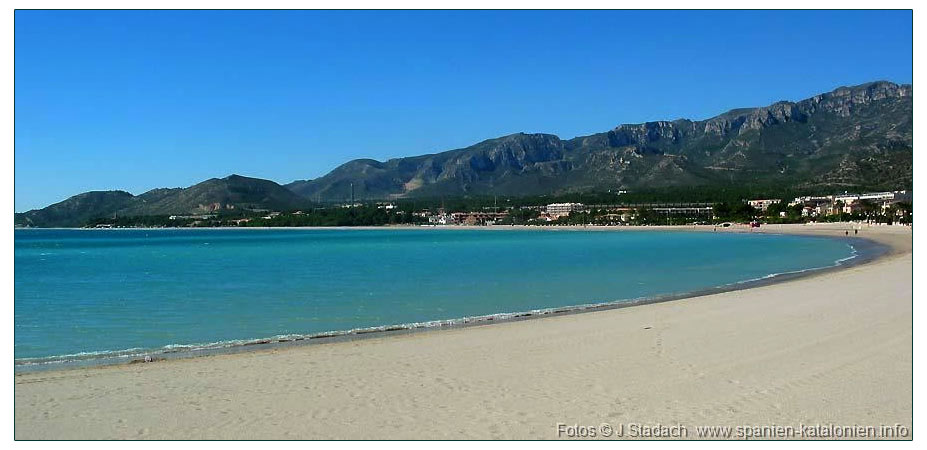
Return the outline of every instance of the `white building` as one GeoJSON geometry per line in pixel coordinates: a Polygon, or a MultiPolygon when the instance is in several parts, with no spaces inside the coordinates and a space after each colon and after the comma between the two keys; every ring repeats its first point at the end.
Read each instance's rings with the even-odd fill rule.
{"type": "Polygon", "coordinates": [[[766,211],[770,205],[781,203],[781,199],[758,199],[756,200],[748,200],[747,203],[752,207],[758,210],[762,211],[766,211]]]}
{"type": "Polygon", "coordinates": [[[448,225],[454,223],[453,218],[450,214],[437,214],[428,216],[429,224],[436,225],[448,225]]]}
{"type": "Polygon", "coordinates": [[[801,197],[796,197],[793,201],[789,203],[789,206],[800,205],[798,204],[809,205],[816,205],[826,203],[833,203],[833,196],[803,196],[801,197]]]}
{"type": "Polygon", "coordinates": [[[571,212],[578,211],[582,211],[584,205],[580,203],[555,203],[553,204],[548,204],[546,208],[546,212],[552,219],[556,219],[563,216],[568,216],[571,212]]]}
{"type": "Polygon", "coordinates": [[[884,211],[899,202],[910,202],[912,198],[912,191],[895,191],[891,192],[881,192],[857,194],[851,194],[847,193],[827,196],[811,196],[797,197],[789,205],[804,205],[803,215],[810,216],[837,214],[841,212],[851,214],[860,210],[860,201],[868,201],[878,205],[884,211]]]}
{"type": "Polygon", "coordinates": [[[841,202],[843,205],[843,212],[848,213],[853,213],[860,209],[859,201],[868,201],[879,205],[882,210],[886,210],[894,204],[900,202],[911,201],[912,196],[910,191],[895,191],[891,192],[882,192],[858,194],[846,194],[834,196],[834,203],[841,202]]]}

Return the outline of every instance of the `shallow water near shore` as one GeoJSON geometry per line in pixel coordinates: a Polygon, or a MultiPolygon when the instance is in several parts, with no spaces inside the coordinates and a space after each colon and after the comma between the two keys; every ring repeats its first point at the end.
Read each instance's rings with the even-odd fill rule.
{"type": "Polygon", "coordinates": [[[628,301],[702,290],[781,274],[832,266],[856,255],[850,240],[796,236],[664,231],[634,233],[450,230],[16,230],[15,235],[15,359],[19,366],[111,358],[129,358],[162,352],[243,345],[277,337],[299,339],[331,332],[362,329],[381,330],[400,324],[427,326],[435,321],[557,308],[575,305],[628,301]]]}

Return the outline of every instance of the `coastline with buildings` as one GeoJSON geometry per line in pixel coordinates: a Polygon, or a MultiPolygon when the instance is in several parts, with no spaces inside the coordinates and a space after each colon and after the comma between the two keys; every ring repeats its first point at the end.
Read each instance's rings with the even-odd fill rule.
{"type": "MultiPolygon", "coordinates": [[[[503,224],[512,211],[533,211],[538,214],[524,223],[530,225],[559,224],[575,214],[584,216],[590,225],[624,225],[637,224],[635,220],[649,213],[658,217],[692,219],[688,224],[696,224],[726,219],[730,217],[716,211],[717,203],[658,203],[636,204],[585,204],[572,202],[534,206],[514,207],[510,211],[496,212],[455,212],[451,213],[423,211],[415,213],[433,225],[490,225],[503,224]]],[[[845,216],[857,214],[869,214],[870,221],[910,224],[912,195],[911,190],[854,194],[847,193],[822,196],[807,196],[797,197],[787,203],[787,207],[797,208],[801,221],[825,218],[830,215],[840,219],[853,219],[845,216]]],[[[751,208],[743,218],[754,220],[771,219],[777,222],[789,216],[789,211],[780,210],[770,217],[766,213],[777,206],[785,204],[783,199],[751,199],[743,202],[751,208]]]]}
{"type": "Polygon", "coordinates": [[[289,227],[411,225],[431,226],[554,225],[593,225],[614,226],[637,225],[684,225],[738,223],[770,224],[787,223],[866,221],[864,222],[908,225],[913,222],[913,194],[911,190],[798,196],[792,199],[776,198],[746,199],[740,202],[699,202],[595,203],[564,202],[535,205],[519,205],[517,199],[504,206],[484,206],[478,210],[447,209],[443,207],[416,209],[414,201],[402,203],[393,201],[353,202],[297,211],[281,211],[234,209],[227,211],[214,210],[203,214],[104,218],[92,220],[86,227],[98,228],[169,227],[289,227]]]}

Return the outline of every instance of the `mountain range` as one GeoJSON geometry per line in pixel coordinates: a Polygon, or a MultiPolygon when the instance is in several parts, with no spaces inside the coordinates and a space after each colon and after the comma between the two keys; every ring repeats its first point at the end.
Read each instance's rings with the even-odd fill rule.
{"type": "Polygon", "coordinates": [[[786,186],[803,190],[851,188],[906,189],[913,184],[913,86],[881,81],[849,87],[843,87],[796,102],[782,101],[764,107],[736,109],[700,122],[686,119],[620,125],[606,132],[564,140],[555,135],[518,133],[481,142],[469,147],[432,154],[379,161],[368,159],[351,160],[319,178],[280,185],[272,181],[234,175],[220,179],[211,179],[187,188],[156,189],[137,196],[121,191],[97,191],[80,194],[42,209],[15,214],[15,223],[20,226],[78,226],[94,217],[184,214],[239,208],[284,210],[304,208],[314,201],[345,201],[353,195],[360,200],[420,197],[483,195],[529,196],[593,191],[701,187],[720,185],[786,186]]]}

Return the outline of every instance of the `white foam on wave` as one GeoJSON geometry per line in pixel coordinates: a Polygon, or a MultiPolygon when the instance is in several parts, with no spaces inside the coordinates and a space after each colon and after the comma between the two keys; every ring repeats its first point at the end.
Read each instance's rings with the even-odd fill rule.
{"type": "Polygon", "coordinates": [[[846,262],[854,259],[859,256],[856,248],[852,244],[847,244],[851,252],[850,256],[849,256],[835,260],[833,264],[826,266],[822,266],[796,270],[792,271],[779,272],[769,274],[754,278],[721,285],[717,287],[724,287],[756,282],[781,276],[793,274],[799,274],[807,272],[837,267],[842,265],[846,262]]]}

